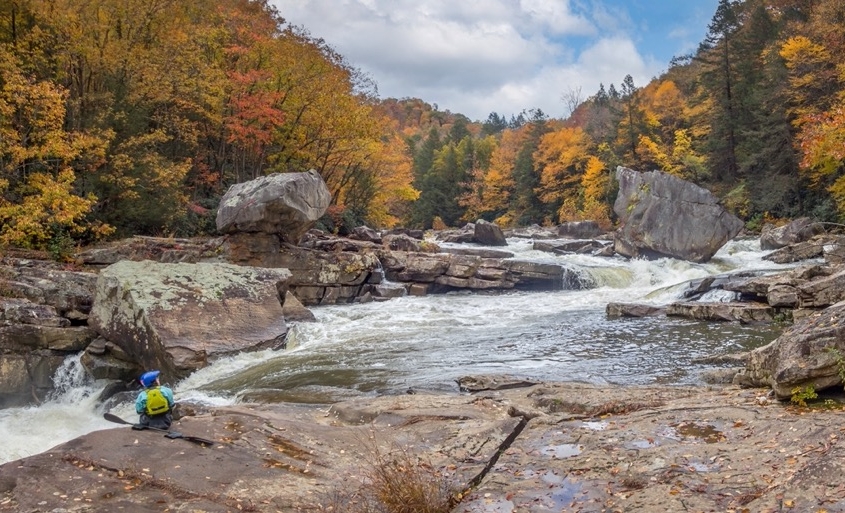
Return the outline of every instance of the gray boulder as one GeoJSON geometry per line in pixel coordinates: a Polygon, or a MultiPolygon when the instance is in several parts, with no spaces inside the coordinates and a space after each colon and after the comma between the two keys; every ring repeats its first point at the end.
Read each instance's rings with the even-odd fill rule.
{"type": "Polygon", "coordinates": [[[358,226],[352,230],[352,233],[350,233],[349,238],[371,242],[378,244],[381,244],[382,240],[381,234],[377,231],[367,226],[358,226]]]}
{"type": "Polygon", "coordinates": [[[164,264],[148,261],[137,262],[123,261],[103,269],[98,278],[96,296],[88,323],[104,338],[114,343],[142,367],[160,369],[168,379],[178,379],[206,366],[212,358],[242,351],[283,347],[287,328],[284,319],[281,301],[290,272],[285,269],[267,269],[208,263],[188,264],[164,264]]]}
{"type": "Polygon", "coordinates": [[[140,364],[135,362],[128,354],[115,344],[100,337],[91,342],[85,349],[79,360],[88,373],[96,379],[104,379],[129,382],[138,377],[145,369],[140,364]]]}
{"type": "Polygon", "coordinates": [[[738,234],[743,227],[742,221],[725,210],[714,195],[701,187],[671,175],[658,171],[642,173],[620,166],[617,170],[616,177],[619,183],[619,192],[613,208],[623,224],[615,235],[615,251],[623,256],[652,258],[669,257],[698,262],[706,262],[728,241],[738,234]]]}
{"type": "Polygon", "coordinates": [[[763,228],[760,239],[761,249],[766,250],[770,250],[782,248],[794,244],[810,240],[811,238],[824,232],[823,224],[813,222],[810,218],[804,217],[795,220],[783,226],[777,227],[771,224],[766,224],[763,228]]]}
{"type": "Polygon", "coordinates": [[[582,239],[596,237],[602,234],[602,230],[596,221],[589,220],[587,221],[576,221],[563,223],[557,226],[558,235],[569,238],[582,239]]]}
{"type": "Polygon", "coordinates": [[[393,251],[419,252],[423,252],[424,242],[404,234],[390,234],[384,236],[382,240],[385,247],[393,251]]]}
{"type": "Polygon", "coordinates": [[[831,236],[830,243],[823,248],[823,255],[826,262],[832,265],[838,265],[845,264],[845,236],[837,235],[839,236],[831,236]]]}
{"type": "Polygon", "coordinates": [[[546,228],[536,224],[532,224],[532,225],[525,227],[512,228],[505,231],[505,236],[509,237],[529,239],[555,239],[560,236],[557,229],[546,228]]]}
{"type": "Polygon", "coordinates": [[[310,322],[315,322],[316,318],[312,311],[306,307],[289,291],[287,291],[284,298],[283,309],[284,316],[287,321],[310,322]]]}
{"type": "Polygon", "coordinates": [[[4,259],[0,267],[0,288],[6,290],[5,294],[27,299],[34,303],[52,306],[59,315],[73,320],[84,321],[90,311],[93,294],[96,284],[96,274],[88,272],[69,271],[54,268],[53,264],[46,264],[36,260],[4,259]]]}
{"type": "Polygon", "coordinates": [[[279,235],[284,242],[297,244],[303,236],[325,212],[331,201],[330,193],[322,178],[314,169],[304,173],[282,173],[261,177],[251,181],[233,185],[226,193],[221,200],[216,219],[216,226],[220,233],[257,232],[279,235]]]}
{"type": "Polygon", "coordinates": [[[817,391],[843,384],[839,372],[845,364],[845,302],[841,302],[822,311],[799,320],[774,341],[766,346],[751,351],[744,371],[737,376],[736,383],[747,386],[771,386],[777,396],[782,399],[790,398],[795,388],[800,389],[812,385],[817,391]]]}
{"type": "Polygon", "coordinates": [[[789,263],[824,257],[824,248],[829,246],[836,239],[825,235],[814,236],[809,240],[788,245],[775,250],[763,257],[766,260],[781,264],[789,263]]]}
{"type": "Polygon", "coordinates": [[[435,237],[440,240],[447,243],[475,243],[475,223],[467,223],[465,226],[459,229],[452,229],[443,231],[435,234],[435,237]]]}
{"type": "Polygon", "coordinates": [[[476,243],[488,246],[507,246],[507,241],[501,229],[496,224],[488,222],[480,218],[474,225],[474,235],[473,239],[476,243]]]}

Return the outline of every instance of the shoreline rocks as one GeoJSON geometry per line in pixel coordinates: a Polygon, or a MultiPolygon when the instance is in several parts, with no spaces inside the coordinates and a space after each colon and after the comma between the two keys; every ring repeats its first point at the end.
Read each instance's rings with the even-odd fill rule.
{"type": "Polygon", "coordinates": [[[93,432],[42,453],[0,466],[0,511],[146,511],[153,505],[201,511],[303,512],[337,510],[366,491],[375,465],[403,461],[411,479],[426,480],[460,493],[452,513],[523,510],[538,513],[568,511],[778,511],[783,507],[797,511],[838,510],[845,506],[845,444],[840,427],[841,408],[807,411],[782,405],[758,391],[729,387],[596,386],[576,383],[538,383],[496,378],[475,378],[473,382],[496,382],[497,387],[480,387],[476,393],[402,395],[352,400],[327,407],[286,404],[231,406],[179,419],[173,427],[182,433],[216,441],[208,447],[149,431],[134,431],[124,427],[93,432]]]}

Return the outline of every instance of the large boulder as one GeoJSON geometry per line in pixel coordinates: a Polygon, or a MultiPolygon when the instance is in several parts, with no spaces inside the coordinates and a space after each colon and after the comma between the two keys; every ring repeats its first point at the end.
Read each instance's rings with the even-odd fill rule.
{"type": "Polygon", "coordinates": [[[742,221],[725,210],[714,195],[701,187],[671,175],[658,171],[641,173],[621,166],[617,168],[616,177],[619,183],[619,192],[613,208],[623,225],[615,233],[615,251],[623,256],[652,258],[669,257],[698,262],[706,262],[728,241],[738,234],[743,227],[742,221]]]}
{"type": "Polygon", "coordinates": [[[286,329],[281,299],[286,291],[286,284],[291,275],[287,269],[268,269],[209,263],[185,264],[165,264],[148,261],[122,261],[105,268],[99,275],[94,303],[88,323],[104,338],[114,343],[143,368],[160,368],[168,379],[177,379],[207,365],[212,358],[242,351],[284,346],[286,329]]]}
{"type": "Polygon", "coordinates": [[[297,244],[303,236],[325,212],[329,205],[331,198],[328,188],[320,175],[314,169],[304,173],[287,173],[268,175],[251,181],[233,185],[225,194],[221,200],[216,219],[217,230],[222,233],[256,232],[279,235],[285,242],[297,244]]]}
{"type": "Polygon", "coordinates": [[[842,384],[841,372],[845,370],[845,310],[845,302],[841,302],[822,311],[800,320],[784,331],[782,335],[766,346],[751,351],[744,371],[737,376],[736,383],[748,386],[770,386],[780,399],[790,398],[795,389],[801,389],[812,385],[816,391],[842,384]]]}
{"type": "Polygon", "coordinates": [[[474,242],[484,245],[491,246],[506,246],[508,245],[505,237],[501,229],[496,224],[488,222],[480,218],[474,225],[474,242]]]}
{"type": "Polygon", "coordinates": [[[825,252],[825,248],[833,246],[838,241],[837,237],[825,235],[818,235],[808,240],[785,246],[775,250],[763,257],[763,259],[777,263],[782,264],[814,259],[823,257],[825,252]]]}

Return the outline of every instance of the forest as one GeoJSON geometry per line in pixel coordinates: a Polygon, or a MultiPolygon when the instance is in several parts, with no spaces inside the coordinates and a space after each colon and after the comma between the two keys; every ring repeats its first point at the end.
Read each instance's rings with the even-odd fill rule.
{"type": "Polygon", "coordinates": [[[826,222],[845,222],[845,4],[839,0],[721,0],[695,53],[674,58],[662,75],[639,85],[628,75],[588,96],[562,83],[561,98],[571,114],[556,120],[535,108],[507,117],[492,111],[486,120],[472,120],[413,98],[378,98],[377,84],[305,27],[291,26],[267,0],[1,0],[0,15],[0,246],[46,250],[59,259],[81,245],[135,235],[186,237],[214,235],[217,203],[231,185],[271,173],[318,170],[330,189],[333,200],[319,227],[342,235],[355,226],[443,229],[482,219],[510,227],[591,219],[613,229],[614,171],[620,165],[643,171],[659,169],[711,189],[751,229],[804,215],[826,222]]]}

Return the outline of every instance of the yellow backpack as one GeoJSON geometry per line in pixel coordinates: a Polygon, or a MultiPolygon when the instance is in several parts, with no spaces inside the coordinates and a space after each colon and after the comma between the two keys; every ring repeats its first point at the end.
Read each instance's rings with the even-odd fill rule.
{"type": "Polygon", "coordinates": [[[146,414],[149,416],[153,416],[166,413],[170,408],[167,398],[162,393],[158,387],[147,390],[146,414]]]}

